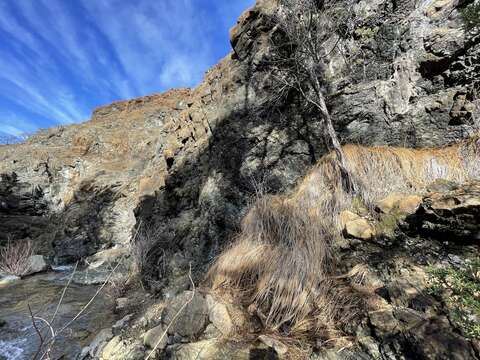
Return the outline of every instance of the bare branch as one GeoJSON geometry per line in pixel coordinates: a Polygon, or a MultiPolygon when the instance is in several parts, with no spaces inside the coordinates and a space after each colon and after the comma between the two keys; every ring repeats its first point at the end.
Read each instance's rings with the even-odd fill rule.
{"type": "Polygon", "coordinates": [[[161,336],[152,350],[148,355],[145,360],[147,360],[151,358],[167,333],[169,329],[178,317],[181,314],[188,304],[192,302],[195,296],[195,285],[192,279],[191,274],[191,264],[190,262],[189,269],[189,279],[192,285],[192,295],[182,306],[177,312],[172,319],[165,329],[161,336]]]}
{"type": "Polygon", "coordinates": [[[33,327],[35,330],[39,338],[40,342],[39,346],[36,353],[34,355],[33,360],[36,360],[42,350],[44,342],[44,340],[40,330],[38,328],[35,321],[35,318],[31,309],[30,304],[27,304],[29,312],[33,327]]]}
{"type": "Polygon", "coordinates": [[[70,285],[76,271],[79,262],[77,261],[75,265],[71,275],[69,279],[62,292],[62,294],[57,304],[57,306],[51,319],[50,322],[51,323],[53,324],[54,321],[61,305],[62,303],[67,290],[70,285]]]}

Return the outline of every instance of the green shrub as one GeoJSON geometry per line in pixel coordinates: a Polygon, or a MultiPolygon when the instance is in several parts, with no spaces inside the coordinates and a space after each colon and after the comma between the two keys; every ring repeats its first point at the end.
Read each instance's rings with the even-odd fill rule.
{"type": "Polygon", "coordinates": [[[452,267],[429,269],[430,283],[429,291],[432,295],[442,297],[450,311],[450,320],[457,325],[466,337],[473,338],[480,338],[480,257],[470,262],[464,269],[460,269],[452,267]]]}
{"type": "Polygon", "coordinates": [[[475,28],[480,27],[480,2],[476,2],[471,4],[464,8],[461,12],[465,27],[467,31],[473,30],[475,28]]]}

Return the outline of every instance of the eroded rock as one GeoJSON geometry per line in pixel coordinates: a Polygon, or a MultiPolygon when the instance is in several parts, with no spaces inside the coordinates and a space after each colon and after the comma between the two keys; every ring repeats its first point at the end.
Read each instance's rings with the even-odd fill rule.
{"type": "Polygon", "coordinates": [[[214,326],[224,335],[229,335],[234,329],[234,325],[231,318],[226,305],[216,301],[212,295],[207,295],[206,298],[208,310],[209,319],[214,326]]]}
{"type": "Polygon", "coordinates": [[[367,220],[352,212],[347,210],[342,212],[340,218],[342,223],[344,227],[344,233],[348,236],[359,239],[368,240],[374,237],[376,233],[374,228],[371,223],[367,220]]]}
{"type": "Polygon", "coordinates": [[[389,214],[393,212],[396,212],[402,215],[408,215],[413,213],[417,210],[420,205],[422,201],[422,196],[417,195],[413,195],[393,193],[377,203],[377,206],[380,211],[386,214],[389,214]]]}
{"type": "Polygon", "coordinates": [[[160,325],[147,331],[143,336],[144,345],[151,349],[156,349],[163,350],[167,346],[168,338],[167,332],[165,331],[164,327],[160,325]]]}
{"type": "Polygon", "coordinates": [[[213,359],[220,360],[239,360],[262,359],[269,359],[265,356],[269,351],[262,350],[256,351],[251,345],[247,344],[229,342],[224,340],[211,339],[194,343],[184,344],[173,350],[173,359],[178,360],[209,360],[213,359]],[[259,355],[257,358],[255,354],[259,355]]]}
{"type": "Polygon", "coordinates": [[[207,323],[208,311],[207,301],[205,299],[202,295],[191,291],[186,291],[169,301],[162,315],[162,324],[166,326],[170,325],[168,329],[168,334],[178,334],[187,337],[192,337],[200,334],[201,331],[205,329],[207,323]]]}
{"type": "Polygon", "coordinates": [[[145,358],[145,350],[140,343],[122,340],[120,336],[115,336],[105,345],[101,354],[98,358],[101,360],[140,360],[145,358]]]}
{"type": "Polygon", "coordinates": [[[429,194],[424,200],[419,210],[413,215],[409,217],[408,222],[411,227],[411,231],[417,231],[425,236],[429,236],[441,239],[448,240],[478,243],[480,242],[480,184],[476,182],[472,182],[450,191],[429,194]]]}

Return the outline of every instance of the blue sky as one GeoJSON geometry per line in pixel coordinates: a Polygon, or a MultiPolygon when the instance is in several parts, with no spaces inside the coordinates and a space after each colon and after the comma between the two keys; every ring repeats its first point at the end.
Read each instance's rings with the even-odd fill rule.
{"type": "Polygon", "coordinates": [[[255,0],[0,0],[0,133],[18,135],[24,132],[30,133],[37,129],[87,120],[95,107],[115,101],[163,91],[173,87],[186,87],[198,84],[206,70],[229,52],[228,32],[242,11],[254,4],[255,0]]]}

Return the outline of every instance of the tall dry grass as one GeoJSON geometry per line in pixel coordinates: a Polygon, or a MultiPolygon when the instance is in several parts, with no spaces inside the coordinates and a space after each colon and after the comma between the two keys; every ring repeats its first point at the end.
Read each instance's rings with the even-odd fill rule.
{"type": "MultiPolygon", "coordinates": [[[[258,199],[242,221],[241,230],[233,244],[222,253],[209,270],[206,280],[215,292],[228,292],[247,307],[255,308],[266,329],[286,333],[291,336],[303,336],[310,334],[332,336],[341,325],[353,317],[361,304],[361,299],[349,282],[347,277],[338,276],[332,244],[341,236],[339,216],[341,211],[351,206],[352,194],[348,193],[342,183],[341,169],[334,153],[324,156],[292,193],[284,196],[264,196],[258,199]]],[[[357,196],[367,205],[372,204],[393,192],[408,193],[422,193],[429,184],[438,179],[461,182],[480,177],[480,140],[479,136],[448,147],[424,149],[411,149],[392,147],[367,147],[352,145],[343,146],[352,176],[359,186],[357,196]]]]}

